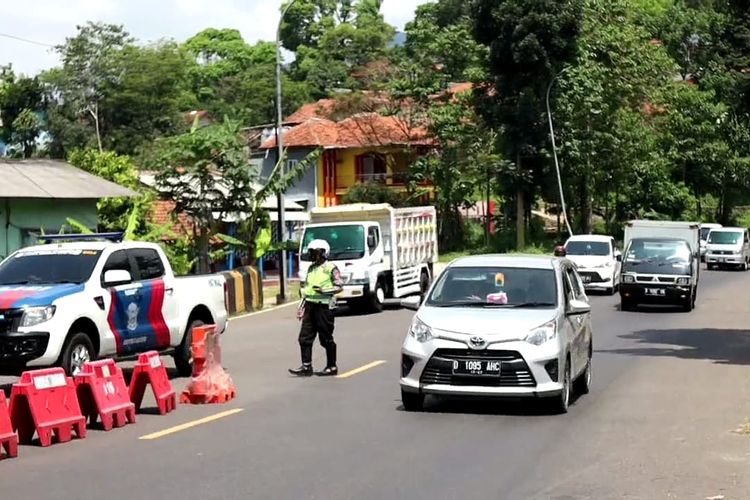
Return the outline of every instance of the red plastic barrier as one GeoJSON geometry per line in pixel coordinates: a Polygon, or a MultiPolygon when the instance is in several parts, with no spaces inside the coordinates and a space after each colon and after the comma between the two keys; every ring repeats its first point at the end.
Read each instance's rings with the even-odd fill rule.
{"type": "Polygon", "coordinates": [[[135,365],[129,389],[130,399],[134,404],[137,411],[140,410],[141,404],[145,393],[146,385],[150,384],[159,409],[159,413],[163,415],[176,409],[176,394],[169,380],[166,369],[161,360],[157,351],[150,351],[139,355],[137,363],[135,365]]]}
{"type": "Polygon", "coordinates": [[[121,427],[129,423],[135,423],[136,419],[135,405],[131,402],[129,392],[121,369],[110,359],[85,363],[80,373],[76,375],[75,380],[78,398],[84,415],[91,425],[99,418],[105,431],[109,431],[114,427],[121,427]]]}
{"type": "Polygon", "coordinates": [[[219,335],[214,324],[192,328],[192,335],[193,371],[191,381],[181,393],[180,399],[181,403],[198,404],[207,404],[225,403],[236,396],[236,389],[230,375],[225,372],[221,364],[221,351],[219,343],[219,335]]]}
{"type": "Polygon", "coordinates": [[[18,451],[18,437],[13,429],[9,414],[4,391],[0,389],[0,460],[6,456],[10,458],[17,457],[18,451]],[[3,455],[3,450],[5,450],[5,455],[3,455]]]}
{"type": "Polygon", "coordinates": [[[10,412],[13,428],[18,431],[18,439],[20,444],[30,444],[36,430],[42,447],[50,446],[54,434],[58,442],[70,442],[74,429],[78,438],[83,439],[86,435],[86,422],[81,412],[73,379],[65,376],[63,368],[50,368],[48,369],[23,372],[19,382],[13,385],[11,393],[10,412]]]}

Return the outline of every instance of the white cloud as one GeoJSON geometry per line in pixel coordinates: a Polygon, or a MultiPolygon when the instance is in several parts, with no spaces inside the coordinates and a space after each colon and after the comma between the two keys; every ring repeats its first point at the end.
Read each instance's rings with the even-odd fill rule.
{"type": "MultiPolygon", "coordinates": [[[[238,28],[248,42],[274,39],[281,0],[37,0],[3,0],[3,13],[0,17],[0,33],[16,36],[52,45],[62,43],[66,37],[75,34],[76,26],[90,20],[124,24],[127,30],[139,40],[148,41],[170,38],[182,41],[207,27],[238,28]]],[[[58,57],[49,48],[7,38],[0,36],[0,64],[12,63],[16,71],[31,74],[58,64],[58,57]]],[[[386,20],[400,29],[412,18],[416,6],[430,0],[384,0],[383,11],[386,20]]]]}

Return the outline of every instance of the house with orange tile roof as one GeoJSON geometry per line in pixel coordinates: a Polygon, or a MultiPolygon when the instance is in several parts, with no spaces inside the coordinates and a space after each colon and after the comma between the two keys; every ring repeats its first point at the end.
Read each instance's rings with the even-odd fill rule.
{"type": "MultiPolygon", "coordinates": [[[[337,121],[331,118],[337,105],[335,100],[325,99],[314,103],[306,104],[285,120],[286,126],[283,131],[283,145],[287,152],[287,162],[299,162],[311,152],[318,149],[323,151],[314,170],[307,172],[302,179],[289,189],[285,195],[309,209],[318,206],[336,206],[352,186],[366,182],[380,182],[397,190],[405,191],[409,166],[421,155],[428,153],[436,145],[423,126],[410,123],[404,118],[396,116],[387,116],[374,112],[361,112],[337,121]]],[[[266,153],[262,172],[268,176],[276,162],[276,138],[271,134],[260,146],[261,151],[266,153]]],[[[375,104],[379,97],[373,97],[375,104]]]]}

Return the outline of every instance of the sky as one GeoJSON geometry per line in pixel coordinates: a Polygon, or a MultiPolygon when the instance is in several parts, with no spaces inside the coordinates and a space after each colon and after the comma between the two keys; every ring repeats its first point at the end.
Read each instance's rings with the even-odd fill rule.
{"type": "MultiPolygon", "coordinates": [[[[274,40],[282,0],[3,0],[0,20],[0,64],[12,63],[15,72],[32,75],[58,64],[60,60],[48,45],[61,44],[67,37],[75,34],[76,26],[90,20],[121,24],[142,43],[167,38],[183,41],[206,27],[239,29],[247,42],[253,43],[259,40],[274,40]],[[39,43],[34,44],[13,39],[6,35],[23,38],[39,43]]],[[[431,0],[384,0],[382,10],[386,21],[400,29],[413,17],[416,6],[431,0]]]]}

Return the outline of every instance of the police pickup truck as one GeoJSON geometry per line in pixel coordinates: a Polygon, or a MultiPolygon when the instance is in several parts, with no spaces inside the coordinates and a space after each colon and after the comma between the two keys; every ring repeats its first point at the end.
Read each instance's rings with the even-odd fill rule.
{"type": "Polygon", "coordinates": [[[103,235],[108,241],[96,241],[95,234],[68,243],[50,236],[48,244],[24,248],[13,253],[0,263],[0,368],[9,369],[61,366],[70,374],[76,374],[85,362],[103,357],[126,358],[151,350],[172,354],[179,374],[185,376],[191,373],[191,329],[202,324],[216,324],[219,331],[226,329],[225,280],[221,275],[175,277],[162,249],[156,243],[126,242],[103,235]]]}

